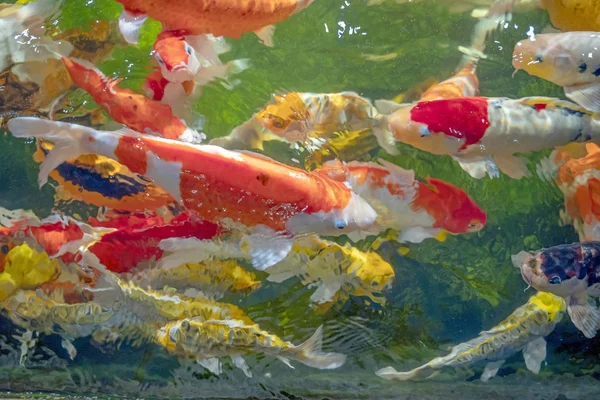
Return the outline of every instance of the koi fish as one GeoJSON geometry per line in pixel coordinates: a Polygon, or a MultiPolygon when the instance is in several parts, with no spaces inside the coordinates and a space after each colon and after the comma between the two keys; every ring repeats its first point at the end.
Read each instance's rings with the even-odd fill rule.
{"type": "Polygon", "coordinates": [[[600,32],[572,32],[535,35],[529,39],[520,41],[515,45],[512,64],[516,71],[522,69],[531,75],[536,76],[563,87],[567,97],[588,110],[595,112],[600,111],[600,63],[596,61],[600,56],[600,32]]]}
{"type": "Polygon", "coordinates": [[[117,87],[119,80],[113,80],[107,77],[90,63],[83,60],[74,60],[63,57],[63,61],[74,83],[91,95],[94,99],[114,120],[140,132],[193,143],[198,143],[205,139],[205,134],[197,132],[187,126],[185,122],[175,116],[169,106],[162,104],[130,90],[117,87]]]}
{"type": "MultiPolygon", "coordinates": [[[[464,54],[455,75],[439,83],[433,85],[423,92],[419,102],[426,102],[445,99],[451,99],[475,96],[479,95],[479,82],[476,72],[479,59],[486,56],[484,54],[487,37],[500,25],[499,17],[505,13],[505,8],[500,8],[476,24],[472,36],[470,48],[458,47],[464,54]]],[[[376,100],[375,105],[380,112],[387,115],[395,113],[394,123],[396,127],[403,125],[411,126],[411,119],[401,120],[400,115],[408,117],[407,111],[414,107],[416,103],[410,104],[401,104],[387,100],[376,100]]],[[[391,121],[389,129],[375,132],[378,141],[386,150],[395,142],[391,121]]]]}
{"type": "Polygon", "coordinates": [[[240,368],[248,377],[253,376],[241,355],[257,352],[274,355],[291,368],[290,359],[298,361],[310,367],[321,369],[337,369],[345,363],[345,355],[334,353],[325,353],[321,351],[322,335],[322,327],[318,328],[314,335],[305,342],[297,346],[263,330],[257,324],[250,324],[235,320],[213,320],[207,321],[196,318],[190,318],[166,324],[157,335],[157,342],[170,352],[182,357],[194,359],[200,364],[217,375],[221,373],[221,367],[217,357],[229,356],[236,367],[240,368]]]}
{"type": "Polygon", "coordinates": [[[355,162],[346,163],[332,162],[326,163],[322,169],[315,172],[325,173],[332,178],[347,181],[354,192],[369,203],[377,213],[377,222],[374,228],[369,234],[378,234],[388,229],[401,231],[397,241],[418,243],[427,238],[435,238],[443,231],[455,234],[480,231],[486,223],[486,214],[462,189],[437,179],[428,178],[426,184],[415,180],[413,171],[405,170],[398,166],[380,159],[378,164],[370,162],[355,162]]]}
{"type": "Polygon", "coordinates": [[[364,200],[355,194],[343,183],[319,174],[312,173],[279,163],[267,157],[250,153],[228,151],[216,146],[207,145],[201,146],[142,135],[132,131],[120,132],[99,131],[81,126],[32,118],[13,118],[7,124],[15,137],[36,137],[50,140],[56,144],[41,165],[39,179],[40,186],[47,182],[48,173],[61,163],[84,154],[99,154],[116,160],[134,172],[148,177],[186,207],[208,221],[249,232],[254,267],[265,269],[284,258],[291,250],[294,236],[312,233],[337,236],[355,231],[368,230],[376,219],[376,213],[364,200]],[[224,169],[229,174],[221,174],[224,169]]]}
{"type": "MultiPolygon", "coordinates": [[[[174,199],[162,189],[146,179],[137,174],[132,173],[128,168],[111,159],[96,155],[85,155],[77,158],[73,161],[61,164],[48,175],[58,183],[55,195],[56,202],[62,200],[69,201],[75,200],[100,207],[107,207],[117,210],[135,212],[158,209],[175,203],[174,199]]],[[[51,142],[39,141],[34,157],[35,162],[41,163],[54,146],[51,142]]]]}
{"type": "MultiPolygon", "coordinates": [[[[267,105],[264,109],[255,114],[252,119],[233,132],[230,140],[243,142],[257,148],[262,148],[261,129],[265,129],[269,132],[289,142],[303,142],[310,151],[320,148],[322,144],[326,142],[329,135],[341,131],[361,131],[365,129],[372,129],[375,134],[383,137],[388,128],[385,116],[379,113],[369,100],[364,98],[353,92],[346,92],[327,94],[303,93],[292,92],[274,96],[275,103],[267,105]],[[252,128],[256,133],[252,135],[245,131],[252,128]],[[253,140],[258,143],[248,143],[246,138],[253,140]]],[[[397,153],[395,147],[388,146],[387,151],[391,153],[397,153]]]]}
{"type": "Polygon", "coordinates": [[[248,60],[236,60],[224,63],[219,59],[219,55],[231,50],[223,38],[216,38],[211,35],[187,36],[178,31],[167,31],[159,34],[153,48],[153,56],[158,65],[159,69],[147,77],[145,85],[146,94],[154,100],[170,105],[176,115],[185,119],[191,114],[192,103],[202,94],[199,88],[216,79],[225,79],[230,75],[240,72],[248,68],[248,60]]]}
{"type": "Polygon", "coordinates": [[[540,6],[548,12],[552,25],[563,31],[600,31],[600,4],[595,0],[582,0],[578,1],[560,0],[540,0],[540,6]]]}
{"type": "Polygon", "coordinates": [[[491,177],[498,177],[500,170],[515,180],[530,175],[526,165],[526,160],[513,155],[517,153],[525,153],[568,144],[574,142],[596,141],[600,132],[600,125],[592,113],[573,103],[552,98],[532,97],[515,100],[503,98],[464,97],[462,98],[420,102],[413,106],[400,109],[388,117],[391,129],[396,139],[433,154],[444,154],[452,156],[466,172],[476,179],[484,177],[486,173],[491,177]]]}
{"type": "Polygon", "coordinates": [[[84,253],[87,257],[86,261],[93,266],[98,266],[98,264],[115,273],[128,273],[135,269],[143,269],[147,262],[160,259],[163,255],[163,251],[159,246],[160,241],[167,238],[180,240],[188,238],[194,238],[201,241],[212,239],[220,235],[223,231],[215,224],[203,220],[192,213],[184,212],[167,223],[158,223],[153,226],[137,228],[130,226],[107,233],[86,248],[84,253]]]}
{"type": "Polygon", "coordinates": [[[266,271],[269,275],[268,281],[280,283],[294,276],[299,277],[303,285],[317,288],[310,297],[311,301],[317,305],[343,303],[351,296],[364,297],[381,306],[385,305],[385,298],[382,292],[390,287],[395,277],[394,271],[391,265],[376,253],[371,251],[363,252],[349,245],[340,245],[331,241],[318,240],[308,243],[304,240],[297,240],[290,254],[281,262],[266,271]]]}
{"type": "Polygon", "coordinates": [[[174,30],[183,31],[188,35],[210,34],[238,39],[245,33],[253,32],[268,46],[273,46],[274,24],[281,22],[291,16],[300,12],[309,6],[315,0],[269,0],[247,1],[228,0],[216,2],[209,2],[205,0],[190,0],[173,3],[166,7],[160,1],[132,0],[118,0],[125,8],[119,19],[119,27],[125,40],[130,43],[137,43],[140,28],[148,17],[152,18],[162,23],[164,30],[174,30]]]}
{"type": "Polygon", "coordinates": [[[542,160],[537,169],[541,178],[547,180],[554,179],[564,196],[565,200],[565,209],[561,211],[561,221],[565,224],[572,224],[579,235],[581,241],[587,241],[600,240],[600,206],[597,196],[600,191],[600,146],[591,143],[555,149],[548,158],[542,160]]]}
{"type": "Polygon", "coordinates": [[[593,338],[596,334],[600,320],[600,313],[596,307],[590,303],[589,296],[596,297],[600,296],[600,283],[598,270],[600,263],[600,242],[584,242],[567,245],[559,245],[532,253],[523,251],[513,257],[513,263],[520,271],[525,282],[539,291],[552,293],[565,299],[568,313],[574,325],[588,338],[593,338]]]}
{"type": "Polygon", "coordinates": [[[9,250],[3,256],[3,263],[1,267],[0,278],[0,301],[4,301],[19,289],[34,289],[47,282],[57,278],[60,272],[61,267],[56,259],[50,259],[46,253],[42,252],[37,252],[26,244],[17,245],[9,247],[7,243],[2,246],[2,254],[5,250],[9,250]]]}
{"type": "Polygon", "coordinates": [[[135,274],[130,278],[124,278],[142,287],[148,287],[154,289],[161,289],[166,286],[176,289],[185,295],[197,298],[199,292],[204,297],[218,299],[228,292],[234,293],[239,292],[248,293],[258,288],[260,284],[255,274],[247,271],[234,260],[207,260],[201,263],[185,263],[173,268],[166,269],[160,268],[150,268],[142,274],[135,274]]]}
{"type": "Polygon", "coordinates": [[[482,361],[488,362],[480,378],[484,382],[495,376],[506,359],[517,352],[522,351],[527,369],[536,374],[540,373],[541,363],[546,359],[546,342],[544,338],[552,332],[557,324],[562,318],[565,307],[564,299],[549,293],[539,292],[528,300],[526,304],[518,308],[504,320],[490,330],[481,332],[479,336],[466,342],[453,347],[448,355],[435,358],[424,365],[407,372],[398,372],[392,366],[377,370],[376,375],[388,380],[406,381],[431,377],[435,373],[445,367],[459,367],[473,364],[482,361]]]}

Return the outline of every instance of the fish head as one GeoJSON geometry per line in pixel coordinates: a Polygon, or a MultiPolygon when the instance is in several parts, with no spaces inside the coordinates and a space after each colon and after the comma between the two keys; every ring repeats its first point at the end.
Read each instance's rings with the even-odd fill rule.
{"type": "Polygon", "coordinates": [[[375,252],[368,252],[366,255],[366,259],[357,270],[356,275],[360,279],[364,286],[369,288],[374,291],[382,291],[385,289],[390,287],[395,277],[394,271],[391,265],[375,252]]]}
{"type": "Polygon", "coordinates": [[[516,71],[523,69],[529,74],[549,81],[561,85],[566,76],[570,76],[578,70],[581,63],[573,57],[571,53],[555,40],[555,34],[539,34],[525,40],[519,41],[515,46],[513,54],[512,64],[516,71]]]}
{"type": "Polygon", "coordinates": [[[456,234],[470,232],[476,232],[480,230],[485,226],[487,219],[486,213],[471,199],[465,191],[458,187],[440,180],[429,178],[427,181],[429,185],[433,187],[439,200],[438,205],[443,204],[446,209],[442,221],[438,221],[439,227],[451,233],[456,234]]]}
{"type": "Polygon", "coordinates": [[[551,293],[564,298],[571,296],[580,291],[587,289],[587,278],[586,269],[582,267],[575,251],[568,245],[563,245],[533,253],[522,252],[512,257],[514,265],[519,268],[523,279],[529,285],[539,291],[551,293]]]}
{"type": "Polygon", "coordinates": [[[298,93],[293,92],[274,96],[275,103],[267,105],[263,110],[256,114],[256,118],[263,127],[277,135],[284,137],[297,136],[305,136],[310,129],[309,118],[309,111],[298,93]]]}
{"type": "Polygon", "coordinates": [[[179,83],[191,80],[195,77],[200,68],[200,62],[193,47],[185,40],[185,36],[176,33],[165,32],[157,38],[153,48],[153,56],[157,62],[161,70],[162,76],[170,82],[179,83]]]}

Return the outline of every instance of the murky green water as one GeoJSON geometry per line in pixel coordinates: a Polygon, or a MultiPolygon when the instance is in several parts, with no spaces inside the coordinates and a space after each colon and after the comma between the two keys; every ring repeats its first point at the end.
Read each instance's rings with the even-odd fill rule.
{"type": "MultiPolygon", "coordinates": [[[[548,355],[538,377],[527,371],[520,353],[509,358],[497,377],[486,383],[477,381],[484,365],[477,364],[464,371],[448,370],[434,380],[420,383],[389,382],[375,376],[374,371],[389,365],[405,371],[446,353],[448,347],[467,340],[497,324],[532,295],[511,262],[511,254],[579,240],[572,227],[559,225],[559,211],[564,205],[559,188],[534,176],[520,181],[508,178],[473,180],[450,157],[432,155],[399,144],[400,155],[391,157],[382,150],[372,150],[363,160],[380,157],[416,172],[417,176],[439,178],[465,189],[487,213],[488,222],[482,232],[451,236],[443,243],[432,240],[407,246],[410,252],[400,256],[397,243],[387,242],[377,252],[394,267],[395,277],[384,307],[353,296],[325,311],[316,309],[309,299],[314,290],[294,278],[280,284],[266,282],[250,296],[227,294],[222,301],[238,305],[262,328],[296,344],[304,341],[323,323],[326,350],[348,354],[346,365],[334,371],[317,371],[296,363],[291,370],[275,358],[259,354],[245,357],[254,375],[249,379],[226,358],[220,377],[191,362],[181,362],[155,344],[136,347],[125,344],[109,355],[90,345],[88,337],[75,340],[78,356],[71,362],[56,335],[42,335],[22,368],[12,339],[0,351],[0,389],[12,392],[0,395],[11,399],[15,392],[38,391],[78,396],[111,395],[132,397],[285,398],[499,398],[593,398],[597,393],[599,339],[585,339],[566,317],[548,338],[548,355]]],[[[209,84],[194,109],[205,117],[204,130],[210,138],[226,135],[271,100],[272,93],[279,91],[322,92],[355,91],[369,99],[390,99],[432,76],[440,81],[451,76],[461,57],[456,46],[468,44],[475,21],[468,12],[449,13],[447,0],[399,4],[391,0],[372,7],[360,0],[319,0],[304,12],[277,25],[274,49],[261,45],[253,35],[245,35],[239,40],[228,40],[233,49],[221,57],[224,61],[249,57],[252,67],[235,76],[240,82],[231,90],[218,83],[209,84]]],[[[479,62],[480,95],[492,97],[563,96],[561,88],[522,73],[512,77],[511,55],[514,44],[532,27],[538,33],[550,23],[543,9],[514,15],[512,21],[488,40],[487,58],[479,62]]],[[[37,165],[31,158],[36,144],[0,135],[0,205],[9,209],[32,209],[39,217],[51,214],[54,190],[50,185],[37,189],[37,165]]],[[[160,27],[157,23],[146,23],[139,47],[118,44],[106,59],[96,64],[104,73],[125,79],[121,86],[140,90],[151,65],[150,49],[160,27]]],[[[65,0],[55,23],[60,31],[91,25],[96,20],[115,21],[122,8],[113,0],[65,0]]],[[[280,142],[269,142],[263,153],[290,164],[299,155],[280,142]]],[[[68,94],[72,102],[93,110],[96,106],[88,95],[79,90],[68,94]]],[[[9,339],[17,330],[5,317],[0,321],[0,334],[9,339]]],[[[67,212],[93,213],[80,203],[61,207],[67,212]]],[[[19,109],[0,101],[0,113],[22,113],[19,109]]],[[[535,162],[548,152],[530,155],[532,170],[535,162]]],[[[368,250],[373,239],[357,244],[358,249],[368,250]]]]}

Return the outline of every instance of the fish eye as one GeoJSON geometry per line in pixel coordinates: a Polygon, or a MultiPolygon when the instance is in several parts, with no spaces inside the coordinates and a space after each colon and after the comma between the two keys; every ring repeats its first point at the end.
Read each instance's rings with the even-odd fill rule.
{"type": "Polygon", "coordinates": [[[161,56],[159,55],[161,54],[156,53],[155,56],[156,61],[160,64],[164,65],[164,62],[161,56]]]}
{"type": "Polygon", "coordinates": [[[193,50],[192,50],[191,46],[190,46],[186,44],[185,49],[185,50],[188,55],[192,55],[193,50]]]}
{"type": "Polygon", "coordinates": [[[346,228],[347,225],[345,221],[337,221],[336,220],[335,225],[336,228],[341,230],[346,228]]]}
{"type": "Polygon", "coordinates": [[[554,276],[550,278],[549,281],[550,284],[560,284],[562,281],[560,277],[558,276],[554,276]]]}
{"type": "Polygon", "coordinates": [[[372,286],[375,287],[376,287],[380,284],[376,281],[374,281],[373,283],[372,281],[372,286]]]}
{"type": "Polygon", "coordinates": [[[9,250],[9,246],[5,244],[6,245],[3,245],[0,249],[1,253],[5,255],[8,254],[9,250]]]}
{"type": "Polygon", "coordinates": [[[535,56],[535,60],[538,64],[539,63],[543,62],[543,57],[541,53],[536,53],[535,56]]]}

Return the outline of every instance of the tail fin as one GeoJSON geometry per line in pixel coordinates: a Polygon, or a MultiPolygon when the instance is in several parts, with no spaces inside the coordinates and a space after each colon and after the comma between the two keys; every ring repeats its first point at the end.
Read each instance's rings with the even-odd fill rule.
{"type": "Polygon", "coordinates": [[[55,145],[40,165],[40,171],[38,177],[38,183],[40,187],[47,183],[49,173],[64,162],[74,159],[81,155],[85,154],[82,144],[84,138],[88,138],[96,132],[94,129],[77,125],[41,119],[33,117],[18,117],[9,120],[7,125],[9,130],[15,137],[24,138],[35,137],[50,140],[55,145]]]}
{"type": "Polygon", "coordinates": [[[432,373],[423,376],[423,371],[429,369],[429,367],[427,364],[422,366],[406,372],[400,372],[396,371],[393,367],[389,366],[381,369],[375,372],[376,375],[387,380],[391,380],[406,381],[413,380],[419,378],[425,378],[432,373]]]}
{"type": "Polygon", "coordinates": [[[295,355],[295,359],[310,367],[321,369],[333,369],[341,367],[346,362],[346,357],[344,354],[336,353],[326,353],[322,352],[322,342],[323,326],[320,326],[314,334],[310,338],[300,345],[294,348],[295,355]]]}

